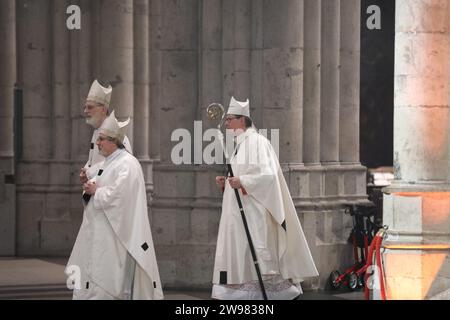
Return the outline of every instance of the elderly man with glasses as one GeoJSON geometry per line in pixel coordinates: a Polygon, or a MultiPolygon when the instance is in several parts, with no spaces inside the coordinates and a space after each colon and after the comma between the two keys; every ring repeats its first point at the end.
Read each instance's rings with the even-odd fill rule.
{"type": "Polygon", "coordinates": [[[118,122],[113,113],[105,119],[98,131],[98,136],[96,142],[99,152],[105,160],[99,163],[96,176],[82,185],[86,195],[82,223],[68,263],[67,273],[77,268],[79,277],[74,285],[73,298],[83,300],[91,299],[114,300],[162,299],[163,295],[148,216],[146,190],[142,169],[137,159],[125,150],[123,143],[125,136],[125,129],[129,122],[118,122]]]}
{"type": "Polygon", "coordinates": [[[250,118],[249,101],[241,102],[232,97],[225,119],[225,125],[228,137],[230,132],[235,138],[236,145],[229,161],[232,169],[228,176],[216,176],[216,184],[223,189],[222,211],[218,234],[214,268],[212,298],[221,300],[236,299],[250,300],[267,298],[272,299],[294,299],[302,293],[300,283],[304,278],[319,276],[300,223],[287,185],[276,154],[270,142],[256,131],[250,118]]]}

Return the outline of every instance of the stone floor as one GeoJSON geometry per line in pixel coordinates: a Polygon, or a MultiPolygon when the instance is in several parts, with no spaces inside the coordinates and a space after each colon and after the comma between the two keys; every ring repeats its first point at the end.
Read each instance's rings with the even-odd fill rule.
{"type": "MultiPolygon", "coordinates": [[[[67,259],[63,258],[16,258],[0,257],[0,300],[67,300],[71,299],[71,292],[66,286],[66,278],[64,270],[67,259]]],[[[303,300],[364,300],[363,291],[346,292],[343,290],[336,292],[328,292],[324,291],[316,292],[305,292],[300,299],[303,300]]],[[[210,300],[210,291],[198,290],[194,291],[182,290],[172,290],[164,289],[165,300],[210,300]]]]}

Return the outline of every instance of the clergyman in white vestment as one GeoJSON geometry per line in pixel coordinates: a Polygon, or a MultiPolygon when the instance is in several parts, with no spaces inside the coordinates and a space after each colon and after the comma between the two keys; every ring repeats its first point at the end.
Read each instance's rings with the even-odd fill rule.
{"type": "MultiPolygon", "coordinates": [[[[88,124],[94,128],[90,144],[89,155],[88,159],[84,167],[80,171],[80,180],[82,184],[93,178],[97,173],[99,163],[103,161],[104,157],[99,152],[96,142],[98,135],[98,130],[99,128],[110,113],[110,103],[112,92],[112,86],[104,87],[96,80],[94,80],[88,93],[83,111],[83,115],[87,124],[88,124]]],[[[124,138],[123,144],[126,150],[132,155],[132,148],[129,140],[126,135],[124,138]]]]}
{"type": "Polygon", "coordinates": [[[125,122],[117,122],[113,111],[102,123],[96,143],[100,152],[106,159],[100,163],[96,176],[84,184],[83,188],[87,197],[83,197],[85,204],[82,223],[66,269],[66,273],[72,272],[76,268],[79,272],[79,279],[75,279],[73,299],[163,299],[163,295],[147,211],[147,201],[145,183],[141,166],[137,159],[126,151],[122,143],[129,119],[125,122]]]}
{"type": "Polygon", "coordinates": [[[225,126],[228,132],[232,132],[235,137],[236,145],[230,159],[234,177],[216,176],[216,183],[224,189],[221,218],[219,227],[214,268],[212,298],[221,300],[234,299],[263,299],[262,294],[234,189],[238,189],[268,299],[294,299],[302,294],[301,283],[304,278],[319,276],[307,243],[277,157],[270,142],[256,131],[250,118],[249,101],[239,102],[232,97],[225,119],[225,126]]]}

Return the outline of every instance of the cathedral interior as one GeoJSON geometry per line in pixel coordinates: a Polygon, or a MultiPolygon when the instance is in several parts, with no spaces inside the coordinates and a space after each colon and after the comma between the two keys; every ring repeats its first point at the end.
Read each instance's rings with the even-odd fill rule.
{"type": "MultiPolygon", "coordinates": [[[[210,288],[221,205],[221,193],[215,186],[214,177],[223,171],[222,165],[196,161],[174,164],[171,155],[176,142],[170,137],[176,129],[186,129],[193,139],[198,138],[194,123],[201,121],[203,131],[216,126],[206,116],[205,109],[212,102],[227,104],[231,96],[241,100],[249,99],[252,119],[259,129],[278,129],[279,159],[307,240],[320,275],[303,283],[305,290],[327,289],[331,270],[345,270],[353,261],[353,252],[348,240],[354,222],[346,209],[348,205],[375,204],[378,225],[388,225],[388,236],[384,244],[385,280],[389,299],[426,299],[450,294],[450,150],[449,145],[450,3],[436,0],[168,0],[0,0],[0,7],[0,110],[0,256],[35,257],[69,257],[83,216],[78,172],[87,160],[92,129],[83,120],[82,109],[90,86],[94,78],[113,87],[111,105],[119,119],[131,118],[128,136],[144,172],[148,201],[148,211],[161,278],[165,288],[210,288]]],[[[200,150],[207,145],[200,132],[200,150]]]]}

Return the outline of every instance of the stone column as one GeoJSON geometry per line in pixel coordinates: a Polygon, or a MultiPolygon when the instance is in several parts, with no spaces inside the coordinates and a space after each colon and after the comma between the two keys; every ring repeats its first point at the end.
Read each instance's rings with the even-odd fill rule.
{"type": "MultiPolygon", "coordinates": [[[[48,185],[38,187],[42,190],[37,190],[32,186],[43,183],[38,181],[30,185],[25,186],[29,193],[23,196],[39,197],[39,193],[45,188],[45,196],[40,195],[43,202],[43,209],[37,229],[39,236],[39,248],[42,253],[50,254],[65,253],[69,252],[73,245],[72,224],[68,208],[70,203],[71,183],[71,163],[70,158],[71,150],[70,146],[71,134],[70,75],[70,36],[66,24],[67,15],[66,10],[70,4],[68,0],[61,1],[50,1],[50,19],[44,22],[39,20],[39,24],[48,24],[49,30],[50,45],[47,53],[50,58],[49,67],[46,71],[50,76],[50,96],[47,102],[49,106],[48,114],[50,127],[50,137],[47,143],[49,147],[49,159],[45,159],[46,170],[48,170],[48,185]]],[[[21,212],[21,214],[29,214],[29,212],[21,212]]],[[[25,72],[23,77],[29,76],[25,72]]],[[[36,132],[42,128],[35,128],[36,132]]],[[[80,199],[78,190],[78,200],[80,199]]]]}
{"type": "Polygon", "coordinates": [[[71,235],[71,244],[69,251],[72,247],[79,230],[83,216],[83,208],[80,202],[80,196],[81,188],[78,175],[80,168],[84,166],[88,159],[89,151],[93,128],[86,123],[82,113],[89,90],[93,80],[99,76],[93,69],[93,54],[95,42],[91,40],[94,38],[93,26],[93,6],[94,2],[91,0],[79,0],[77,4],[80,8],[82,13],[81,18],[81,30],[71,30],[68,35],[70,40],[69,48],[70,52],[70,71],[69,75],[70,79],[70,134],[71,142],[70,146],[71,178],[71,185],[70,216],[72,227],[72,231],[67,233],[71,235]]]}
{"type": "Polygon", "coordinates": [[[133,37],[133,0],[109,0],[98,3],[95,28],[94,44],[98,51],[95,54],[95,70],[99,71],[96,75],[104,85],[110,83],[113,87],[110,109],[114,109],[117,118],[122,121],[129,117],[132,119],[128,128],[127,133],[132,145],[134,145],[133,138],[134,117],[133,113],[134,103],[134,89],[133,84],[134,80],[133,73],[134,69],[133,62],[133,48],[134,44],[133,37]]]}
{"type": "MultiPolygon", "coordinates": [[[[178,129],[187,135],[183,137],[188,149],[195,143],[194,121],[202,118],[199,112],[201,102],[200,75],[199,77],[201,57],[199,50],[201,42],[202,5],[203,1],[173,1],[153,0],[151,8],[152,39],[151,56],[151,109],[151,116],[156,115],[152,120],[152,133],[156,131],[160,135],[152,139],[151,156],[160,158],[154,163],[154,189],[150,215],[152,230],[156,230],[154,239],[161,276],[167,286],[208,286],[208,281],[204,275],[204,265],[211,263],[204,258],[213,256],[213,246],[204,240],[209,234],[203,233],[205,219],[199,219],[202,214],[196,202],[197,193],[196,170],[202,170],[201,166],[185,165],[175,165],[171,159],[172,148],[181,141],[171,142],[172,133],[178,129]],[[194,233],[198,238],[191,237],[194,233]]],[[[195,160],[192,151],[191,161],[195,160]]]]}
{"type": "Polygon", "coordinates": [[[320,147],[321,161],[324,164],[336,164],[339,159],[339,92],[339,82],[340,78],[339,74],[340,52],[340,0],[334,0],[330,1],[322,1],[321,4],[321,96],[321,121],[320,125],[321,129],[320,133],[321,149],[320,147]]]}
{"type": "Polygon", "coordinates": [[[388,236],[383,243],[386,249],[384,259],[386,275],[387,295],[388,299],[407,299],[450,298],[450,267],[449,263],[450,241],[450,112],[450,59],[450,2],[435,0],[396,0],[395,86],[394,117],[394,160],[395,180],[389,188],[385,189],[383,223],[389,226],[388,236]]]}
{"type": "Polygon", "coordinates": [[[43,217],[47,211],[46,194],[50,189],[50,164],[53,137],[51,116],[52,112],[53,98],[51,88],[52,66],[52,30],[49,21],[53,20],[51,1],[45,0],[40,2],[25,0],[16,2],[18,24],[17,22],[18,78],[19,85],[23,91],[23,131],[22,138],[23,152],[17,166],[17,229],[17,254],[41,254],[46,244],[42,242],[45,229],[40,228],[43,217]]]}
{"type": "MultiPolygon", "coordinates": [[[[320,221],[317,217],[322,217],[322,211],[318,215],[317,208],[311,207],[311,204],[317,204],[321,195],[322,168],[320,164],[321,100],[321,5],[322,0],[304,0],[304,12],[303,16],[304,32],[304,55],[303,62],[304,66],[303,85],[303,129],[302,133],[303,137],[303,155],[304,169],[301,168],[297,174],[299,179],[291,179],[290,189],[294,194],[294,200],[302,219],[302,226],[308,241],[311,251],[320,273],[325,268],[321,268],[322,263],[317,259],[317,255],[320,249],[316,243],[317,235],[321,236],[320,229],[320,221]]],[[[313,287],[318,285],[309,282],[303,284],[309,287],[313,287]]]]}
{"type": "Polygon", "coordinates": [[[134,14],[133,28],[134,38],[134,115],[134,154],[140,162],[144,173],[148,201],[151,201],[153,188],[153,164],[149,154],[150,142],[150,110],[151,106],[150,99],[150,46],[149,46],[151,31],[149,20],[150,10],[150,5],[149,0],[134,0],[133,6],[134,14]]]}
{"type": "MultiPolygon", "coordinates": [[[[81,25],[81,30],[74,30],[69,33],[70,39],[70,81],[71,85],[70,90],[71,122],[71,159],[77,163],[74,163],[73,172],[76,172],[87,162],[93,129],[87,124],[82,116],[83,110],[88,93],[93,80],[100,76],[93,70],[94,62],[94,57],[93,53],[96,42],[93,41],[95,34],[93,31],[96,27],[93,23],[93,0],[80,0],[79,5],[82,12],[81,25]]],[[[73,183],[78,185],[78,175],[74,175],[73,183]]],[[[76,195],[74,201],[79,204],[79,195],[76,195]]]]}
{"type": "MultiPolygon", "coordinates": [[[[0,157],[13,159],[14,153],[14,135],[13,130],[14,108],[14,85],[16,81],[16,25],[15,0],[8,0],[0,3],[0,34],[3,44],[0,49],[0,68],[2,71],[0,74],[0,104],[2,107],[0,110],[0,135],[2,138],[0,142],[0,157]]],[[[12,168],[10,164],[8,167],[1,167],[1,171],[11,171],[12,168]]]]}
{"type": "Polygon", "coordinates": [[[341,179],[340,193],[346,196],[357,197],[365,196],[366,192],[366,168],[360,164],[359,155],[359,144],[360,130],[365,130],[365,128],[360,128],[359,122],[360,96],[360,30],[361,26],[360,12],[361,0],[345,0],[340,2],[340,39],[340,52],[339,61],[340,65],[339,88],[339,95],[338,126],[339,134],[338,138],[339,148],[339,160],[341,167],[346,169],[341,179]]]}
{"type": "Polygon", "coordinates": [[[149,23],[149,0],[135,0],[134,3],[134,79],[134,101],[135,105],[134,112],[135,113],[134,126],[135,130],[134,135],[134,153],[137,158],[141,160],[149,160],[149,118],[150,106],[149,85],[150,81],[149,56],[149,35],[151,31],[149,23]]]}
{"type": "Polygon", "coordinates": [[[161,24],[161,0],[149,0],[149,51],[149,66],[150,70],[149,74],[150,88],[149,87],[150,100],[149,119],[150,117],[149,130],[149,155],[151,159],[161,159],[160,150],[160,115],[159,108],[161,97],[161,74],[162,70],[161,61],[161,24]]]}
{"type": "Polygon", "coordinates": [[[149,58],[150,70],[149,74],[150,86],[150,108],[149,113],[150,119],[149,132],[150,136],[149,141],[149,154],[152,159],[161,159],[160,149],[161,151],[160,142],[160,117],[162,70],[161,34],[162,33],[161,0],[150,0],[150,11],[149,24],[150,30],[149,35],[150,39],[149,46],[150,54],[149,58]]]}
{"type": "MultiPolygon", "coordinates": [[[[69,31],[66,26],[66,8],[70,5],[69,1],[54,1],[53,3],[52,44],[53,42],[52,63],[53,76],[52,79],[52,123],[52,158],[56,160],[70,160],[70,148],[68,143],[70,140],[70,129],[71,125],[70,120],[70,54],[70,36],[69,31]]],[[[61,176],[61,171],[57,174],[61,176]]],[[[54,170],[55,173],[60,170],[54,170]]]]}
{"type": "MultiPolygon", "coordinates": [[[[199,45],[199,101],[197,119],[202,121],[202,128],[204,133],[211,128],[216,128],[220,121],[209,119],[206,114],[206,107],[213,102],[218,102],[223,104],[226,110],[228,106],[229,94],[232,90],[225,87],[233,84],[226,80],[228,74],[225,72],[232,72],[233,66],[237,63],[233,61],[233,54],[234,50],[229,51],[226,56],[222,50],[222,45],[230,45],[223,42],[224,19],[224,12],[223,8],[234,2],[234,0],[226,4],[219,0],[201,1],[201,17],[199,20],[199,30],[201,33],[201,37],[199,45]],[[227,60],[229,65],[225,65],[224,60],[227,60]]],[[[247,87],[245,94],[249,94],[247,88],[249,81],[243,79],[245,75],[241,75],[239,80],[234,81],[234,85],[242,89],[247,87]],[[240,81],[239,85],[235,84],[240,81]]],[[[211,141],[204,141],[203,146],[203,151],[208,154],[211,154],[206,147],[211,144],[214,139],[208,135],[207,137],[211,141]]],[[[205,188],[201,188],[202,197],[209,194],[211,190],[207,186],[207,184],[203,184],[205,188]]],[[[248,45],[241,45],[247,49],[240,49],[248,52],[248,45]]],[[[212,169],[209,162],[206,168],[212,169]]],[[[234,28],[226,28],[230,31],[234,28]]],[[[212,178],[208,175],[207,179],[212,178]]],[[[244,0],[243,3],[248,3],[244,0]]]]}
{"type": "Polygon", "coordinates": [[[345,18],[340,19],[340,55],[339,100],[338,114],[339,120],[338,126],[339,130],[339,159],[342,164],[352,164],[359,163],[359,106],[360,72],[360,10],[361,0],[345,0],[341,1],[340,16],[345,18]]]}
{"type": "Polygon", "coordinates": [[[303,23],[299,17],[303,17],[303,0],[288,0],[284,1],[263,1],[263,41],[264,45],[263,58],[263,77],[262,94],[264,129],[279,129],[279,153],[280,162],[285,163],[297,164],[302,162],[302,152],[303,96],[303,23]]]}
{"type": "MultiPolygon", "coordinates": [[[[198,7],[197,27],[198,31],[198,82],[197,86],[198,104],[192,108],[196,111],[194,118],[197,126],[191,133],[191,138],[194,144],[192,156],[201,161],[202,165],[190,166],[173,166],[174,173],[179,177],[193,177],[192,193],[193,199],[185,199],[191,202],[191,210],[176,210],[177,222],[176,234],[183,235],[178,243],[188,250],[194,250],[196,254],[176,256],[172,254],[179,269],[183,269],[182,265],[188,265],[191,269],[181,271],[186,286],[207,287],[208,279],[203,272],[197,270],[213,270],[214,259],[204,259],[208,256],[213,257],[215,252],[215,244],[220,216],[221,193],[215,186],[215,176],[222,173],[223,166],[211,164],[208,157],[202,157],[203,153],[210,155],[212,150],[208,148],[212,143],[213,137],[206,131],[217,126],[219,122],[208,119],[205,112],[207,105],[213,102],[224,103],[222,96],[224,83],[222,70],[227,69],[223,62],[222,46],[223,34],[223,8],[234,5],[234,1],[226,2],[218,0],[199,0],[198,7]],[[206,138],[202,144],[202,136],[206,138]]],[[[234,49],[230,49],[229,54],[229,70],[233,70],[236,63],[234,49]]],[[[237,84],[238,78],[228,83],[232,86],[237,84]]],[[[190,182],[184,181],[184,187],[190,188],[190,182]]],[[[233,30],[233,25],[229,24],[228,29],[233,30]]],[[[178,199],[179,204],[184,200],[178,199]]]]}
{"type": "Polygon", "coordinates": [[[304,53],[304,70],[303,89],[304,95],[303,112],[303,162],[308,165],[316,165],[320,163],[320,127],[321,79],[321,21],[321,0],[305,0],[304,5],[304,30],[305,34],[304,53]]]}
{"type": "Polygon", "coordinates": [[[263,11],[264,13],[263,0],[252,0],[251,5],[251,35],[252,33],[251,42],[251,98],[250,96],[251,106],[255,108],[251,110],[252,119],[257,127],[262,128],[266,128],[263,116],[263,78],[264,70],[263,66],[264,46],[263,32],[264,18],[263,11]]]}
{"type": "Polygon", "coordinates": [[[16,70],[16,13],[14,0],[0,1],[0,39],[2,39],[2,45],[0,48],[0,134],[1,138],[0,142],[0,245],[0,256],[15,255],[15,239],[16,237],[15,228],[16,215],[14,174],[15,176],[14,161],[14,133],[13,129],[14,111],[14,85],[17,79],[16,70]]]}
{"type": "Polygon", "coordinates": [[[160,66],[152,64],[152,68],[158,68],[155,72],[159,82],[158,87],[159,91],[158,104],[154,107],[159,109],[160,132],[160,157],[163,162],[171,162],[171,151],[174,144],[169,143],[172,132],[178,128],[185,128],[193,133],[193,122],[197,115],[198,109],[198,47],[199,35],[198,31],[199,5],[198,1],[176,1],[172,2],[162,1],[156,1],[152,7],[159,16],[159,26],[154,35],[158,38],[159,51],[154,57],[160,66]]]}
{"type": "MultiPolygon", "coordinates": [[[[224,80],[223,99],[226,108],[228,103],[232,94],[238,100],[242,101],[251,97],[250,86],[250,62],[251,30],[251,0],[232,0],[223,2],[222,21],[223,39],[222,37],[223,49],[223,59],[222,63],[223,75],[224,80]]],[[[250,104],[252,108],[252,100],[250,104]]]]}
{"type": "MultiPolygon", "coordinates": [[[[224,96],[222,94],[223,90],[222,71],[223,67],[222,62],[222,36],[223,24],[222,19],[223,15],[222,8],[222,0],[213,0],[211,1],[203,1],[202,14],[202,24],[201,30],[202,34],[201,43],[201,96],[200,105],[202,108],[202,117],[206,122],[205,113],[205,107],[213,102],[218,102],[222,103],[226,106],[227,101],[223,100],[224,96]]],[[[214,123],[211,127],[218,124],[214,123]]]]}
{"type": "Polygon", "coordinates": [[[49,71],[53,66],[51,54],[51,34],[50,23],[44,23],[52,19],[49,0],[45,0],[38,3],[34,1],[22,0],[17,3],[18,12],[21,23],[18,24],[19,42],[19,59],[18,63],[19,69],[19,83],[23,90],[23,158],[27,160],[49,160],[51,152],[51,128],[50,119],[52,100],[51,87],[51,74],[49,71]]]}

